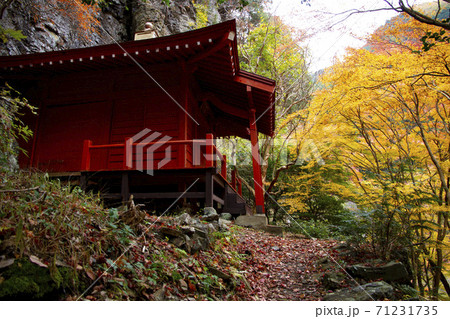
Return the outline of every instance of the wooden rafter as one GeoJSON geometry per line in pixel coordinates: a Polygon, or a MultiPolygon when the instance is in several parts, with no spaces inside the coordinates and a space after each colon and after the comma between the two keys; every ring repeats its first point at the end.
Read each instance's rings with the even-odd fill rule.
{"type": "Polygon", "coordinates": [[[239,108],[233,106],[226,103],[221,100],[211,92],[206,92],[201,95],[201,99],[204,101],[208,101],[215,105],[217,108],[224,112],[243,119],[248,119],[248,112],[239,108]]]}
{"type": "Polygon", "coordinates": [[[187,61],[187,63],[192,64],[194,64],[202,60],[220,50],[225,46],[230,44],[234,39],[235,35],[234,31],[230,31],[223,36],[217,44],[211,47],[192,58],[187,61]]]}

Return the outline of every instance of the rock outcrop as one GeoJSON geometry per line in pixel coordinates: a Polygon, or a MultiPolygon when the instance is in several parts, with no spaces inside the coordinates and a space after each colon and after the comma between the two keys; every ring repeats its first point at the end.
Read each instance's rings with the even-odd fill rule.
{"type": "Polygon", "coordinates": [[[170,227],[166,226],[159,228],[158,232],[164,237],[167,237],[171,243],[189,253],[194,253],[203,250],[208,250],[210,243],[212,234],[221,231],[226,231],[230,228],[228,226],[231,222],[220,218],[213,208],[199,218],[191,217],[188,213],[184,213],[174,219],[175,224],[170,227]]]}
{"type": "Polygon", "coordinates": [[[196,11],[192,2],[193,1],[185,0],[172,1],[168,7],[163,1],[156,0],[150,1],[132,0],[130,4],[132,15],[132,33],[144,30],[144,26],[146,22],[152,22],[156,28],[159,36],[164,36],[182,32],[188,31],[194,28],[196,24],[196,11]]]}
{"type": "Polygon", "coordinates": [[[363,285],[350,289],[343,289],[338,291],[334,293],[327,294],[323,299],[325,301],[368,301],[377,300],[392,299],[394,291],[393,287],[385,282],[381,281],[379,282],[374,282],[363,285]]]}
{"type": "Polygon", "coordinates": [[[373,266],[357,265],[353,265],[346,268],[346,270],[352,277],[361,278],[368,281],[380,279],[387,282],[394,282],[403,284],[407,284],[411,282],[411,279],[405,266],[400,262],[392,261],[388,263],[377,267],[373,266]]]}
{"type": "MultiPolygon", "coordinates": [[[[167,4],[160,0],[111,0],[97,12],[91,11],[93,19],[89,19],[88,11],[93,9],[88,6],[83,6],[80,0],[69,1],[57,0],[22,0],[13,2],[4,10],[0,21],[0,25],[5,29],[21,30],[26,38],[20,41],[11,38],[7,43],[0,43],[0,55],[15,55],[78,48],[133,40],[135,32],[143,30],[146,22],[151,22],[156,28],[159,37],[192,30],[197,27],[197,10],[191,0],[183,0],[171,1],[167,4]]],[[[230,11],[223,5],[217,7],[215,0],[204,0],[208,13],[208,24],[218,23],[227,19],[231,18],[230,11]]]]}
{"type": "Polygon", "coordinates": [[[13,1],[6,9],[0,21],[3,28],[21,30],[26,37],[22,41],[11,39],[5,44],[0,44],[0,55],[14,55],[85,47],[123,41],[128,40],[130,36],[127,27],[130,13],[126,8],[126,0],[114,0],[100,11],[92,15],[95,19],[89,20],[88,7],[79,5],[75,2],[51,0],[24,0],[20,1],[13,1]]]}

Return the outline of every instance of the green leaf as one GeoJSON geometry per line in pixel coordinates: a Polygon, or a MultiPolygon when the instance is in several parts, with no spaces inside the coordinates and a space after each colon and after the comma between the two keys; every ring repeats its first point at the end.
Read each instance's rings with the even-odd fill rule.
{"type": "Polygon", "coordinates": [[[20,41],[28,37],[24,35],[21,30],[7,29],[0,26],[0,41],[5,43],[8,42],[9,38],[12,38],[20,41]]]}

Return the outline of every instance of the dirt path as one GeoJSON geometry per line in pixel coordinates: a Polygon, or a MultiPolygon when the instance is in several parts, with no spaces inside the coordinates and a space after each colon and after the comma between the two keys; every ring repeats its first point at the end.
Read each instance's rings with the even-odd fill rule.
{"type": "Polygon", "coordinates": [[[253,289],[252,294],[256,300],[319,300],[325,295],[326,291],[322,286],[320,280],[323,271],[316,265],[318,260],[326,256],[330,248],[335,245],[337,241],[304,239],[290,235],[284,237],[274,236],[261,231],[247,230],[242,230],[238,237],[241,252],[249,256],[246,261],[247,267],[246,276],[253,289]]]}

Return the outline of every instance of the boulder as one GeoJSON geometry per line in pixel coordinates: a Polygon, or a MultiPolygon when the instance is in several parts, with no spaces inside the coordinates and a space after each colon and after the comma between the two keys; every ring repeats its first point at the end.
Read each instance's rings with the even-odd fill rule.
{"type": "Polygon", "coordinates": [[[329,272],[324,275],[324,276],[322,280],[323,285],[328,289],[331,290],[336,290],[341,288],[341,284],[344,279],[345,281],[345,276],[343,273],[335,272],[329,272]]]}
{"type": "Polygon", "coordinates": [[[176,223],[182,225],[191,225],[193,223],[193,219],[191,217],[188,213],[183,213],[183,214],[176,217],[175,220],[176,223]]]}
{"type": "Polygon", "coordinates": [[[225,213],[227,212],[220,214],[220,218],[224,220],[231,221],[232,219],[232,215],[229,213],[225,213]]]}
{"type": "Polygon", "coordinates": [[[370,283],[350,289],[343,289],[333,293],[328,294],[322,299],[325,301],[367,301],[378,300],[391,299],[393,296],[394,290],[392,286],[383,281],[378,282],[374,282],[370,283]]]}
{"type": "Polygon", "coordinates": [[[166,297],[166,288],[164,284],[163,286],[150,296],[152,297],[154,301],[163,301],[167,300],[166,297]]]}
{"type": "Polygon", "coordinates": [[[165,227],[161,227],[159,230],[159,232],[160,234],[172,237],[183,237],[183,233],[181,230],[174,228],[165,227]]]}
{"type": "Polygon", "coordinates": [[[196,232],[192,237],[190,243],[191,244],[190,253],[195,253],[201,250],[206,250],[209,248],[210,242],[208,237],[205,237],[207,238],[201,236],[196,232]]]}
{"type": "Polygon", "coordinates": [[[218,221],[217,221],[210,223],[206,224],[206,228],[208,233],[210,234],[219,230],[219,226],[218,221]]]}
{"type": "Polygon", "coordinates": [[[231,222],[220,218],[218,222],[218,226],[220,231],[228,231],[229,229],[229,225],[231,222]]]}
{"type": "Polygon", "coordinates": [[[217,223],[214,226],[214,223],[206,223],[197,222],[193,227],[195,228],[196,232],[200,232],[205,233],[205,237],[208,234],[210,234],[218,230],[219,227],[217,223]]]}
{"type": "Polygon", "coordinates": [[[182,247],[186,245],[186,239],[181,237],[178,237],[174,239],[173,238],[172,242],[176,247],[181,248],[185,248],[187,247],[182,247]]]}
{"type": "Polygon", "coordinates": [[[195,232],[194,235],[207,239],[208,237],[208,232],[207,230],[203,230],[201,229],[195,228],[195,232]]]}
{"type": "Polygon", "coordinates": [[[190,226],[183,226],[179,228],[181,229],[180,230],[186,235],[190,235],[189,236],[194,234],[195,232],[195,228],[190,226]]]}
{"type": "Polygon", "coordinates": [[[410,283],[411,278],[405,266],[400,262],[396,262],[392,261],[384,265],[377,267],[366,266],[358,264],[347,267],[346,270],[350,275],[357,278],[361,278],[368,281],[372,280],[381,279],[387,282],[404,283],[410,283]]]}
{"type": "Polygon", "coordinates": [[[204,209],[204,213],[201,217],[201,220],[209,222],[213,221],[217,221],[219,218],[219,216],[214,208],[210,207],[205,207],[204,209]]]}

